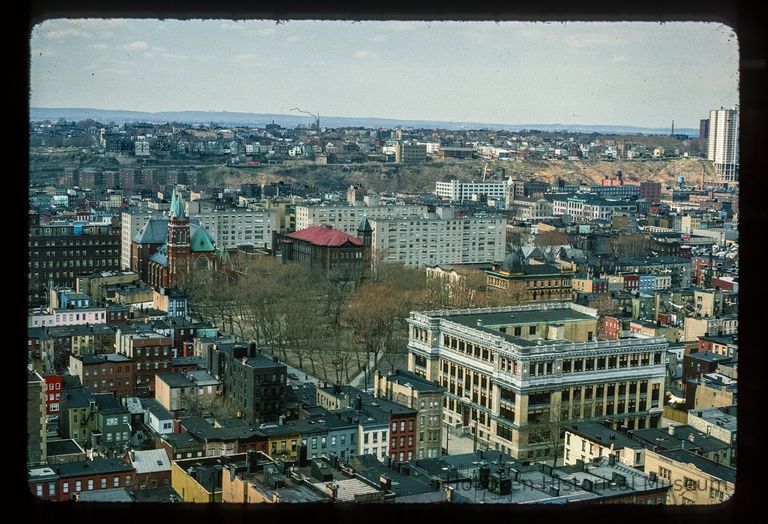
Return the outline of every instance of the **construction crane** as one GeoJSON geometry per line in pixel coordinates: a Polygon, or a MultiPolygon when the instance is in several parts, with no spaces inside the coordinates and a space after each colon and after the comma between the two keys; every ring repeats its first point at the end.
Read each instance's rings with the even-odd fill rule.
{"type": "Polygon", "coordinates": [[[486,177],[488,169],[490,162],[486,162],[483,169],[482,174],[482,181],[483,183],[486,182],[486,177]]]}
{"type": "Polygon", "coordinates": [[[317,131],[320,131],[320,125],[319,112],[318,114],[314,114],[310,112],[303,110],[299,108],[293,108],[290,110],[294,110],[311,116],[315,119],[315,121],[311,128],[317,131]]]}

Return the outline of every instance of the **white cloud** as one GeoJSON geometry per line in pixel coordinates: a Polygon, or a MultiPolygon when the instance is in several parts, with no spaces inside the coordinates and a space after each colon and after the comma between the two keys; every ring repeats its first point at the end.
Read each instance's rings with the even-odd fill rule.
{"type": "Polygon", "coordinates": [[[101,43],[95,43],[97,44],[93,44],[90,46],[89,47],[96,49],[107,49],[109,46],[107,44],[101,43]]]}
{"type": "Polygon", "coordinates": [[[269,27],[271,28],[265,28],[252,31],[253,33],[258,35],[261,36],[269,36],[275,33],[277,29],[269,27]]]}
{"type": "Polygon", "coordinates": [[[626,56],[622,55],[616,55],[618,56],[614,56],[611,58],[611,62],[616,63],[621,63],[626,61],[626,56]]]}
{"type": "Polygon", "coordinates": [[[378,56],[374,53],[369,51],[361,50],[357,50],[359,51],[354,52],[352,56],[353,58],[358,59],[368,59],[375,58],[378,56]]]}
{"type": "Polygon", "coordinates": [[[377,35],[370,39],[374,42],[383,42],[387,40],[387,37],[383,35],[377,35]]]}
{"type": "Polygon", "coordinates": [[[150,48],[150,46],[147,42],[143,41],[135,41],[128,44],[122,46],[121,45],[122,49],[131,50],[146,50],[150,48]]]}
{"type": "Polygon", "coordinates": [[[290,36],[285,39],[286,44],[287,43],[294,43],[298,42],[302,40],[300,37],[294,36],[290,36]]]}
{"type": "Polygon", "coordinates": [[[566,45],[571,48],[579,49],[595,47],[601,47],[619,44],[623,42],[622,38],[618,36],[598,35],[593,34],[591,35],[581,35],[566,39],[566,45]]]}
{"type": "Polygon", "coordinates": [[[45,35],[47,39],[61,39],[75,37],[89,38],[92,36],[90,34],[80,30],[72,28],[64,28],[48,31],[45,35]]]}
{"type": "Polygon", "coordinates": [[[229,60],[231,63],[244,65],[248,64],[252,64],[261,60],[260,56],[256,54],[249,53],[247,54],[239,54],[232,57],[229,60]]]}

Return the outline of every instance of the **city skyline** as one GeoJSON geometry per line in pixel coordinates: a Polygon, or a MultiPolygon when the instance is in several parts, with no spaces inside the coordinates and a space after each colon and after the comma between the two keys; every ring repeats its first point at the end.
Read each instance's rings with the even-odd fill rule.
{"type": "Polygon", "coordinates": [[[654,127],[696,128],[711,108],[738,106],[738,41],[732,30],[723,24],[678,22],[661,24],[645,22],[593,23],[491,22],[403,22],[260,21],[194,20],[48,20],[34,27],[30,39],[30,107],[65,107],[142,111],[224,111],[300,115],[293,107],[327,116],[470,122],[509,125],[528,123],[572,125],[619,125],[654,127]],[[179,90],[179,83],[193,88],[179,90]]]}

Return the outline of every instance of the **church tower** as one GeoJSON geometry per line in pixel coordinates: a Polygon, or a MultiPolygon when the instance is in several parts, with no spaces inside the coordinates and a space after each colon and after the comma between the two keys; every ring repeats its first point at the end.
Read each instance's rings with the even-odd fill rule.
{"type": "Polygon", "coordinates": [[[373,231],[366,214],[364,214],[362,219],[357,228],[357,238],[363,242],[364,247],[362,269],[362,278],[365,279],[369,278],[371,269],[372,257],[372,235],[373,231]]]}
{"type": "Polygon", "coordinates": [[[168,263],[168,287],[172,289],[177,286],[189,269],[190,257],[190,234],[189,219],[185,211],[183,202],[174,187],[168,219],[167,257],[168,263]]]}

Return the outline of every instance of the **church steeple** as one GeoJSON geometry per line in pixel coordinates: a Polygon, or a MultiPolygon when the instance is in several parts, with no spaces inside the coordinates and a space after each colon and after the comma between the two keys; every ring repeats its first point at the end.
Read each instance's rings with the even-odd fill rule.
{"type": "Polygon", "coordinates": [[[183,218],[186,216],[182,199],[177,193],[176,188],[174,187],[172,195],[171,203],[169,213],[169,217],[179,218],[183,218]]]}
{"type": "Polygon", "coordinates": [[[189,271],[190,255],[190,232],[189,219],[185,214],[183,202],[180,196],[174,187],[168,219],[167,255],[169,276],[168,279],[168,288],[175,288],[181,277],[189,271]]]}

